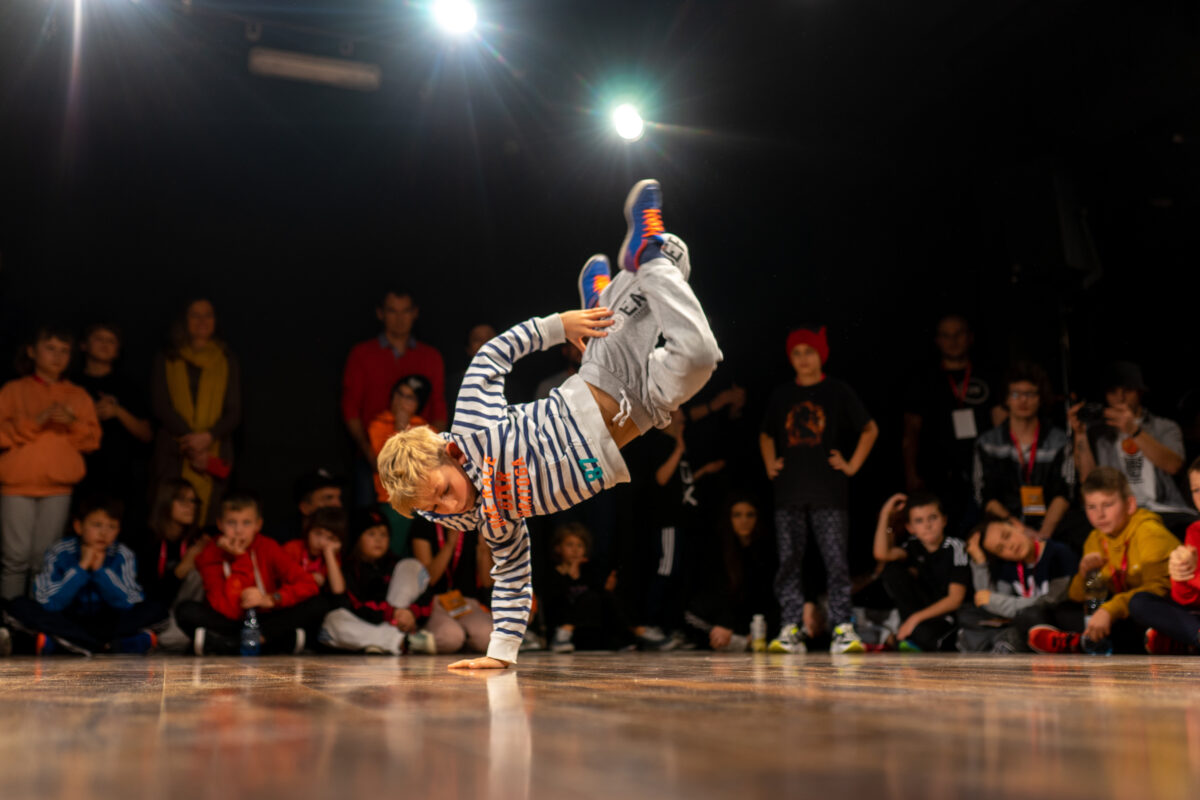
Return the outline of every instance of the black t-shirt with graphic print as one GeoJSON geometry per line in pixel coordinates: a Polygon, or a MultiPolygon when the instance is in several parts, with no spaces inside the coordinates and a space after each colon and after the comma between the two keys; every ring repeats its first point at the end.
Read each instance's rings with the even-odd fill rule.
{"type": "Polygon", "coordinates": [[[931,553],[914,535],[902,543],[901,547],[907,554],[906,563],[917,571],[917,580],[929,597],[939,599],[948,595],[950,583],[962,584],[970,593],[973,583],[973,579],[965,546],[962,541],[951,537],[946,537],[938,548],[931,553]]]}
{"type": "Polygon", "coordinates": [[[783,469],[773,482],[776,505],[810,505],[824,507],[846,507],[848,480],[844,473],[831,467],[828,460],[834,448],[849,462],[863,430],[872,418],[849,384],[828,376],[815,385],[801,386],[791,382],[777,388],[770,396],[761,431],[774,440],[777,456],[784,459],[783,469]]]}

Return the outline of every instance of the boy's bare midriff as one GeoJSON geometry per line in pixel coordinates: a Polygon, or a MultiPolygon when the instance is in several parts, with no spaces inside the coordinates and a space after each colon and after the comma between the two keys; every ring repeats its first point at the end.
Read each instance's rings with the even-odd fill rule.
{"type": "Polygon", "coordinates": [[[600,411],[606,427],[618,448],[622,448],[640,435],[636,425],[630,420],[626,420],[622,426],[614,423],[614,418],[620,414],[620,405],[618,401],[607,393],[591,384],[587,383],[600,411]]]}

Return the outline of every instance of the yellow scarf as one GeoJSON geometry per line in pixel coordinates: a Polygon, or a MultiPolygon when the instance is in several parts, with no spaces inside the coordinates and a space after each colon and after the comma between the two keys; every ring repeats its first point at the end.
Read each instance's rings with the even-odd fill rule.
{"type": "MultiPolygon", "coordinates": [[[[167,388],[174,408],[195,432],[209,431],[221,416],[228,382],[228,361],[222,348],[218,344],[210,343],[198,350],[188,346],[179,349],[179,358],[168,359],[166,363],[167,388]],[[201,369],[196,396],[192,395],[188,374],[188,363],[201,369]]],[[[201,503],[199,520],[205,520],[213,488],[213,477],[205,473],[199,473],[185,460],[182,467],[182,476],[192,484],[201,503]]],[[[221,447],[215,438],[209,452],[209,456],[217,456],[221,447]]]]}

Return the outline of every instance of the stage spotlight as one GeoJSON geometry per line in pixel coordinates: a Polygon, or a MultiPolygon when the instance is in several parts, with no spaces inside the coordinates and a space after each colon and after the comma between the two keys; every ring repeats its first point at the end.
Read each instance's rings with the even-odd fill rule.
{"type": "Polygon", "coordinates": [[[644,132],[644,122],[637,110],[631,104],[622,104],[615,109],[612,116],[613,123],[618,134],[624,139],[631,141],[636,141],[641,138],[644,132]]]}
{"type": "Polygon", "coordinates": [[[432,7],[432,13],[438,25],[448,32],[454,34],[463,34],[473,29],[477,20],[477,14],[473,4],[467,0],[434,0],[432,7]]]}

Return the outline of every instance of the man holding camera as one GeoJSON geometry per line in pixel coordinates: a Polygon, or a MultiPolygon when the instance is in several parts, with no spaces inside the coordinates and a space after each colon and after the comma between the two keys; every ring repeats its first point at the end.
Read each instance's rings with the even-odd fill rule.
{"type": "Polygon", "coordinates": [[[1069,409],[1068,418],[1073,432],[1075,465],[1081,483],[1096,466],[1114,467],[1125,475],[1136,497],[1138,506],[1158,513],[1168,529],[1179,535],[1197,517],[1186,502],[1174,478],[1184,466],[1184,448],[1181,427],[1174,421],[1151,414],[1141,404],[1147,391],[1140,368],[1135,363],[1120,361],[1109,365],[1105,385],[1105,405],[1078,403],[1069,409]]]}

